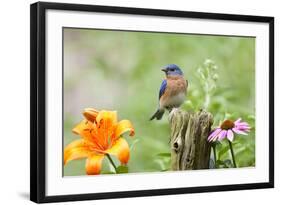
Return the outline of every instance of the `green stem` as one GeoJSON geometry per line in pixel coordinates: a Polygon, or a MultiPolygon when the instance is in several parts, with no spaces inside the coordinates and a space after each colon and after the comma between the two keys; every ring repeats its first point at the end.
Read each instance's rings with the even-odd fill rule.
{"type": "Polygon", "coordinates": [[[207,110],[210,103],[209,87],[209,86],[207,82],[206,81],[205,88],[205,96],[204,109],[207,110]]]}
{"type": "Polygon", "coordinates": [[[213,152],[214,158],[215,168],[217,168],[216,163],[217,159],[216,161],[216,145],[215,144],[211,147],[213,148],[213,152]]]}
{"type": "Polygon", "coordinates": [[[237,167],[236,164],[234,153],[231,141],[229,140],[228,140],[231,153],[232,157],[232,159],[234,167],[235,169],[237,167]]]}
{"type": "Polygon", "coordinates": [[[117,168],[109,154],[106,154],[106,155],[109,160],[111,164],[114,168],[116,173],[117,173],[117,168]]]}

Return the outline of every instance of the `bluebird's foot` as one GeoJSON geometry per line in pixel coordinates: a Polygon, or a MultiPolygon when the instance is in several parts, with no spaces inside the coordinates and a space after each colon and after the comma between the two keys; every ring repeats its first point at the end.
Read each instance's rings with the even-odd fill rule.
{"type": "Polygon", "coordinates": [[[168,118],[170,122],[171,122],[171,121],[173,117],[179,110],[179,108],[173,108],[169,113],[169,114],[168,118]]]}

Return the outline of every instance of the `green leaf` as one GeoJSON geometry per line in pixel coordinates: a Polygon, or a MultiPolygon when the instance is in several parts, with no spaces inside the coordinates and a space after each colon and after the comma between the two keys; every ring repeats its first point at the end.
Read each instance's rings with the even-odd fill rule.
{"type": "Polygon", "coordinates": [[[166,157],[170,158],[171,157],[171,153],[159,153],[155,156],[160,157],[162,157],[166,158],[166,157]]]}
{"type": "Polygon", "coordinates": [[[219,167],[220,168],[232,168],[233,166],[231,160],[228,159],[223,161],[221,160],[217,160],[217,164],[219,167]]]}
{"type": "Polygon", "coordinates": [[[185,109],[194,109],[194,106],[191,100],[186,100],[183,105],[185,109]]]}
{"type": "Polygon", "coordinates": [[[141,139],[135,139],[132,143],[130,147],[130,151],[131,149],[132,151],[135,146],[140,140],[141,139]]]}
{"type": "Polygon", "coordinates": [[[167,170],[168,169],[165,165],[164,161],[159,159],[155,159],[154,162],[159,165],[161,171],[167,170]]]}
{"type": "Polygon", "coordinates": [[[212,146],[214,146],[218,149],[220,149],[222,147],[222,143],[219,141],[215,141],[211,143],[214,145],[212,146]]]}
{"type": "Polygon", "coordinates": [[[118,166],[116,170],[118,174],[123,173],[128,173],[128,167],[126,166],[119,165],[121,166],[118,166]]]}
{"type": "Polygon", "coordinates": [[[247,118],[251,120],[255,120],[255,115],[248,115],[247,118]]]}
{"type": "Polygon", "coordinates": [[[216,165],[217,163],[218,168],[227,168],[227,167],[224,162],[225,161],[217,160],[216,165]]]}
{"type": "Polygon", "coordinates": [[[115,174],[115,172],[109,171],[103,171],[105,172],[101,172],[101,174],[115,174]]]}
{"type": "Polygon", "coordinates": [[[225,119],[230,119],[234,116],[233,115],[229,113],[225,113],[225,119]]]}
{"type": "Polygon", "coordinates": [[[233,166],[231,160],[227,159],[228,160],[224,160],[224,163],[227,168],[232,168],[233,166]]]}
{"type": "Polygon", "coordinates": [[[218,159],[222,159],[220,158],[230,149],[228,148],[230,147],[226,146],[222,148],[217,151],[218,153],[218,159]]]}

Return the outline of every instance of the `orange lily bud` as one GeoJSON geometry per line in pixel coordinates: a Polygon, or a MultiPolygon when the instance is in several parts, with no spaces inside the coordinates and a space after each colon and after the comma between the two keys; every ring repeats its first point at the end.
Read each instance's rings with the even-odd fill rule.
{"type": "Polygon", "coordinates": [[[96,110],[92,108],[86,108],[85,110],[84,108],[83,114],[86,119],[92,122],[93,122],[95,121],[97,116],[99,112],[96,110]]]}

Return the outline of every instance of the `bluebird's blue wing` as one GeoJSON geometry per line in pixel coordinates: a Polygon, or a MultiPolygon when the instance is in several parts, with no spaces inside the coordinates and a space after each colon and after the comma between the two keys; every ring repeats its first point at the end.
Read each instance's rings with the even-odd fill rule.
{"type": "Polygon", "coordinates": [[[167,80],[165,80],[167,79],[163,80],[159,91],[159,100],[161,97],[164,93],[166,89],[167,85],[167,80]]]}

